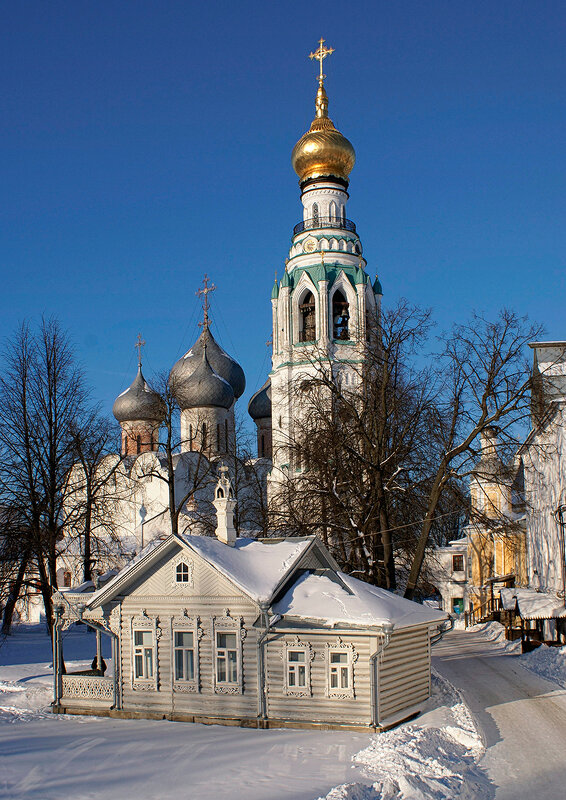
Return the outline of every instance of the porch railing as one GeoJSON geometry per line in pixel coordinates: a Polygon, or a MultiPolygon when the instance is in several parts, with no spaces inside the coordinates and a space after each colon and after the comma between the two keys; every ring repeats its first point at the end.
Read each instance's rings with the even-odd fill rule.
{"type": "Polygon", "coordinates": [[[469,627],[480,622],[491,614],[500,609],[500,602],[499,598],[489,598],[486,602],[476,607],[471,611],[465,612],[464,619],[465,617],[465,627],[469,627]]]}
{"type": "Polygon", "coordinates": [[[114,682],[112,677],[77,675],[62,675],[62,699],[85,699],[103,701],[107,701],[112,704],[114,696],[114,682]]]}

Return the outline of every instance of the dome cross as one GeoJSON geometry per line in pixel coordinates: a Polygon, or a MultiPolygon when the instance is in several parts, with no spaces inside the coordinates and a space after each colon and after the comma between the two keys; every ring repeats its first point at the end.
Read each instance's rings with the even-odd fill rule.
{"type": "Polygon", "coordinates": [[[138,333],[138,335],[137,340],[134,348],[138,350],[138,367],[141,369],[142,364],[141,349],[146,344],[145,340],[142,339],[141,333],[138,333]]]}
{"type": "Polygon", "coordinates": [[[204,313],[203,322],[197,324],[201,327],[205,330],[208,330],[210,323],[208,313],[209,305],[208,294],[216,290],[216,286],[214,284],[208,285],[209,279],[206,273],[203,280],[204,288],[200,288],[194,293],[198,296],[204,296],[203,303],[203,311],[204,313]]]}
{"type": "Polygon", "coordinates": [[[324,58],[330,55],[334,52],[334,48],[327,48],[323,46],[325,41],[322,37],[319,41],[319,45],[318,49],[308,55],[311,60],[318,60],[319,62],[320,71],[318,79],[321,86],[325,77],[326,77],[323,73],[323,62],[324,58]]]}

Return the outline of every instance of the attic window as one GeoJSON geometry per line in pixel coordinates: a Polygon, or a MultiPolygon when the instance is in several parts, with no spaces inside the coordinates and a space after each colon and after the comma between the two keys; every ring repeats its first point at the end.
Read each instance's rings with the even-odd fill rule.
{"type": "Polygon", "coordinates": [[[185,584],[190,582],[190,570],[188,565],[184,562],[180,562],[176,568],[176,582],[185,584]]]}

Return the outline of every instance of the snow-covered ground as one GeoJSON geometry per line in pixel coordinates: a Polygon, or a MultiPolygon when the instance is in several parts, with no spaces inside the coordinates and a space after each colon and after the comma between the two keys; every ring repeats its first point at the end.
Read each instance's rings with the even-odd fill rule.
{"type": "MultiPolygon", "coordinates": [[[[457,796],[482,800],[493,797],[487,778],[477,764],[483,752],[482,740],[459,693],[445,679],[433,676],[433,696],[419,719],[378,736],[362,733],[279,730],[264,731],[148,720],[117,720],[104,718],[51,715],[48,707],[52,697],[51,645],[40,626],[20,626],[0,647],[0,797],[15,800],[86,800],[134,797],[138,800],[186,799],[269,800],[312,800],[323,797],[332,800],[443,800],[457,796]]],[[[70,670],[91,665],[95,638],[80,628],[65,632],[64,648],[70,670]]]]}

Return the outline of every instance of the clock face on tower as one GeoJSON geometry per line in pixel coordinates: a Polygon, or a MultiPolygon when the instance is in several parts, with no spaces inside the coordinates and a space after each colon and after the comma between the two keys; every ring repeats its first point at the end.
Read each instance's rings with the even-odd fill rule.
{"type": "Polygon", "coordinates": [[[313,237],[308,237],[303,244],[303,248],[305,253],[313,253],[317,249],[318,241],[313,237]]]}

